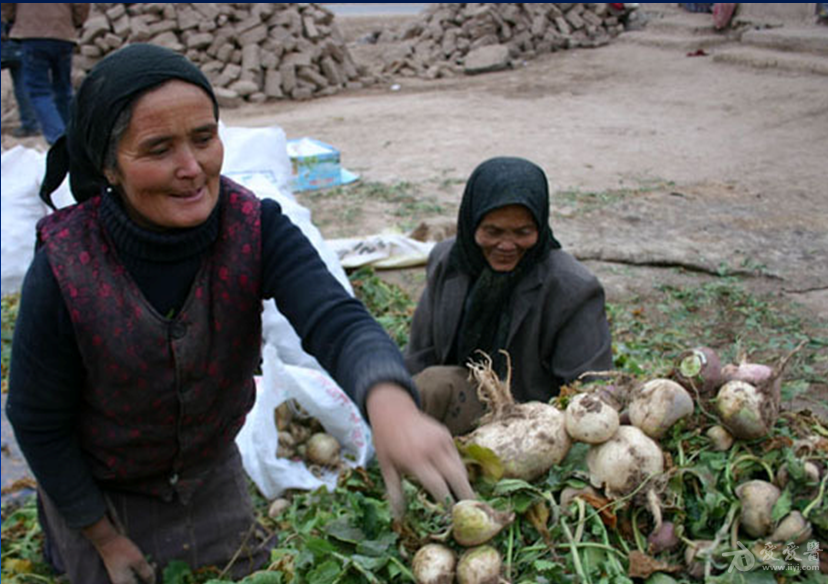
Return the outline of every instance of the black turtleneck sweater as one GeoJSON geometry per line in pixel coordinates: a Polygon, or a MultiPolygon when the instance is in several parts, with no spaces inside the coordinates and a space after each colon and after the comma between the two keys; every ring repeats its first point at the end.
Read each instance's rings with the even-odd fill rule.
{"type": "MultiPolygon", "coordinates": [[[[82,399],[85,371],[70,318],[43,247],[37,251],[24,281],[13,345],[7,413],[22,450],[38,482],[61,511],[70,526],[81,527],[92,523],[104,515],[105,506],[101,492],[89,472],[75,432],[77,406],[82,399]]],[[[317,359],[364,412],[366,393],[371,386],[382,381],[397,382],[417,396],[398,349],[359,301],[349,296],[328,270],[312,245],[273,200],[262,200],[262,279],[263,299],[272,299],[295,328],[306,350],[317,359]]],[[[197,271],[219,233],[222,198],[207,221],[196,228],[160,233],[143,229],[130,220],[118,198],[106,195],[101,206],[100,221],[115,245],[119,257],[147,299],[159,313],[170,317],[184,304],[197,271]]]]}

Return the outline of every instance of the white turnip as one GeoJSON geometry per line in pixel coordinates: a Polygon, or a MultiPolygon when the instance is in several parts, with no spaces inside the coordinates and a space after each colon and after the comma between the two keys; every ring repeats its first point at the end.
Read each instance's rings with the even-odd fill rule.
{"type": "Polygon", "coordinates": [[[731,448],[734,442],[734,438],[723,426],[716,425],[709,428],[706,433],[707,436],[711,441],[714,450],[722,452],[727,451],[731,448]]]}
{"type": "Polygon", "coordinates": [[[779,415],[780,400],[771,392],[760,388],[743,381],[734,380],[726,383],[720,388],[716,400],[716,408],[722,423],[733,436],[739,439],[750,440],[766,436],[772,429],[779,415]]]}
{"type": "Polygon", "coordinates": [[[769,539],[775,542],[791,542],[795,544],[800,544],[804,543],[810,539],[813,532],[811,524],[807,521],[799,511],[793,511],[779,522],[769,539]]]}
{"type": "Polygon", "coordinates": [[[679,420],[692,414],[694,410],[694,401],[685,389],[676,382],[666,379],[654,379],[646,383],[634,392],[629,408],[630,422],[650,437],[658,439],[664,436],[669,429],[679,420]]]}
{"type": "MultiPolygon", "coordinates": [[[[809,461],[802,463],[799,477],[800,481],[813,486],[819,483],[820,477],[820,471],[816,464],[809,461]]],[[[775,482],[780,489],[784,489],[788,485],[790,478],[788,463],[783,463],[776,473],[775,482]]]]}
{"type": "Polygon", "coordinates": [[[500,573],[502,562],[499,552],[492,546],[484,545],[469,549],[461,555],[457,567],[457,583],[462,584],[497,584],[500,580],[500,573]]]}
{"type": "Polygon", "coordinates": [[[587,456],[591,484],[597,488],[603,487],[608,497],[615,498],[629,494],[636,489],[651,476],[658,475],[664,472],[664,459],[662,451],[658,444],[637,428],[633,426],[620,426],[615,435],[608,441],[600,445],[591,446],[587,456]]]}
{"type": "Polygon", "coordinates": [[[488,412],[481,420],[481,425],[471,433],[458,439],[463,445],[474,445],[491,450],[501,462],[504,477],[532,481],[544,474],[554,465],[560,463],[569,451],[571,441],[566,431],[564,413],[552,405],[538,402],[516,404],[510,390],[511,365],[508,361],[507,379],[502,382],[492,370],[490,357],[485,356],[482,364],[472,363],[468,366],[477,382],[480,401],[487,406],[488,412]]]}
{"type": "Polygon", "coordinates": [[[496,510],[484,502],[472,500],[461,500],[452,507],[452,535],[456,542],[465,547],[471,547],[480,545],[489,541],[503,529],[514,521],[515,516],[513,512],[496,510]]]}
{"type": "Polygon", "coordinates": [[[313,463],[325,466],[332,467],[337,466],[340,462],[340,456],[341,446],[337,439],[326,433],[316,433],[309,438],[306,445],[306,457],[313,463]]]}
{"type": "Polygon", "coordinates": [[[453,550],[443,544],[431,543],[425,545],[417,551],[412,562],[412,570],[417,584],[453,584],[457,560],[453,550]]]}
{"type": "Polygon", "coordinates": [[[773,520],[772,515],[773,507],[781,495],[781,491],[771,483],[760,480],[752,480],[738,486],[735,492],[741,503],[742,508],[740,517],[741,525],[749,536],[756,538],[763,537],[769,534],[773,527],[773,520]]]}
{"type": "Polygon", "coordinates": [[[702,395],[712,394],[723,382],[720,359],[715,351],[708,347],[699,347],[682,352],[677,358],[673,376],[677,382],[690,391],[696,391],[702,395]]]}
{"type": "Polygon", "coordinates": [[[574,440],[591,444],[600,444],[611,438],[619,427],[619,416],[617,410],[606,403],[598,395],[582,393],[573,397],[570,401],[565,412],[565,419],[566,429],[570,437],[574,440]]]}

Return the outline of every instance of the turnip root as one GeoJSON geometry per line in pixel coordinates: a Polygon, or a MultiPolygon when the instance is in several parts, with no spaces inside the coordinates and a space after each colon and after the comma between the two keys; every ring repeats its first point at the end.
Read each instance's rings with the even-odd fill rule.
{"type": "Polygon", "coordinates": [[[646,383],[635,392],[629,407],[629,414],[631,423],[652,438],[658,439],[664,436],[671,426],[682,418],[692,414],[694,410],[694,401],[685,389],[677,383],[667,379],[654,379],[646,383]]]}
{"type": "Polygon", "coordinates": [[[453,584],[455,576],[455,570],[457,562],[454,552],[448,547],[442,544],[430,543],[419,549],[412,560],[412,570],[417,584],[453,584]]]}
{"type": "Polygon", "coordinates": [[[513,512],[498,511],[482,501],[462,500],[455,504],[452,509],[452,534],[456,542],[465,547],[477,546],[489,541],[503,529],[514,521],[515,516],[513,512]]]}
{"type": "Polygon", "coordinates": [[[813,531],[811,525],[802,515],[799,511],[793,511],[780,521],[770,537],[770,540],[776,542],[791,542],[795,544],[801,544],[809,540],[813,531]]]}
{"type": "Polygon", "coordinates": [[[721,426],[716,425],[709,428],[706,433],[707,437],[710,439],[713,446],[713,449],[720,452],[727,451],[731,448],[734,442],[734,438],[726,429],[721,426]]]}
{"type": "Polygon", "coordinates": [[[291,503],[286,499],[282,498],[278,498],[273,501],[269,507],[268,516],[273,519],[277,519],[286,510],[290,507],[291,503]]]}
{"type": "Polygon", "coordinates": [[[770,391],[761,389],[744,381],[733,380],[726,383],[720,389],[716,399],[716,408],[722,423],[734,437],[746,440],[756,439],[767,435],[772,429],[779,415],[780,400],[770,391]]]}
{"type": "Polygon", "coordinates": [[[457,567],[457,583],[462,584],[497,584],[500,580],[500,573],[502,562],[500,554],[494,547],[484,545],[469,549],[461,555],[457,567]]]}
{"type": "Polygon", "coordinates": [[[677,382],[690,391],[697,391],[702,395],[712,394],[723,383],[721,364],[717,353],[709,347],[699,347],[682,352],[678,357],[673,375],[677,382]]]}
{"type": "Polygon", "coordinates": [[[484,363],[470,363],[469,367],[478,384],[479,399],[489,410],[481,420],[481,425],[471,433],[458,439],[464,445],[475,445],[491,450],[502,463],[504,477],[532,481],[547,472],[552,466],[561,462],[569,451],[571,441],[566,431],[564,413],[552,405],[536,402],[516,404],[510,390],[511,366],[507,356],[508,372],[506,381],[501,382],[492,369],[492,362],[488,356],[484,356],[484,363]]]}
{"type": "Polygon", "coordinates": [[[587,456],[587,462],[590,474],[590,482],[597,488],[603,487],[607,496],[613,498],[629,494],[651,476],[664,473],[664,459],[660,446],[635,426],[620,426],[613,438],[603,444],[591,446],[587,456]]]}
{"type": "Polygon", "coordinates": [[[566,429],[570,437],[574,440],[591,444],[600,444],[611,438],[619,427],[619,420],[618,411],[607,404],[599,397],[593,394],[582,393],[573,397],[567,407],[565,414],[566,429]]]}
{"type": "Polygon", "coordinates": [[[759,480],[752,480],[738,486],[735,492],[742,505],[741,516],[741,524],[747,534],[755,538],[763,537],[769,534],[773,527],[772,511],[774,505],[781,495],[781,491],[771,483],[759,480]]]}
{"type": "Polygon", "coordinates": [[[337,439],[330,435],[325,433],[315,433],[308,440],[307,445],[306,456],[310,462],[324,466],[332,467],[336,466],[341,462],[339,458],[341,447],[337,439]]]}

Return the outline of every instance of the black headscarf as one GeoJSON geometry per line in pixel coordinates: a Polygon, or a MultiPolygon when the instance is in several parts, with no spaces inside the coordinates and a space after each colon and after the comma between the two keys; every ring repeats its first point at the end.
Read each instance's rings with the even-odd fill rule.
{"type": "Polygon", "coordinates": [[[451,252],[451,259],[454,265],[469,276],[472,282],[465,302],[464,311],[455,345],[458,363],[464,364],[470,359],[478,360],[477,350],[482,350],[493,358],[496,371],[502,376],[505,372],[505,363],[498,351],[505,348],[511,320],[510,302],[513,289],[520,280],[553,249],[561,248],[549,226],[549,198],[547,178],[542,169],[533,163],[521,158],[499,157],[482,162],[473,172],[466,185],[459,213],[456,241],[451,252]],[[475,240],[475,232],[486,214],[496,209],[515,204],[523,206],[529,210],[538,228],[538,242],[528,250],[511,272],[497,272],[492,270],[475,240]]]}
{"type": "Polygon", "coordinates": [[[218,120],[218,104],[210,84],[202,72],[185,57],[168,49],[148,44],[131,44],[109,55],[97,64],[87,75],[74,98],[65,134],[49,150],[45,177],[40,192],[40,198],[52,208],[51,193],[57,189],[69,172],[71,190],[76,202],[82,202],[100,194],[107,184],[103,169],[111,132],[118,117],[129,104],[149,90],[171,80],[181,80],[202,88],[213,101],[216,120],[218,120]]]}

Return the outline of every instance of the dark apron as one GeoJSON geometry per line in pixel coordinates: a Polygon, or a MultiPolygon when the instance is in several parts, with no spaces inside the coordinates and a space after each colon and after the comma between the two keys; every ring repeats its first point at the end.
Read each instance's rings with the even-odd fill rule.
{"type": "MultiPolygon", "coordinates": [[[[156,582],[162,582],[163,568],[172,560],[184,561],[193,569],[210,566],[223,570],[232,562],[224,577],[237,579],[266,566],[276,541],[275,535],[268,534],[256,521],[238,449],[234,447],[230,456],[219,462],[205,483],[194,494],[186,506],[176,497],[170,503],[154,497],[118,491],[104,491],[113,524],[138,546],[156,570],[156,582]]],[[[56,569],[65,572],[71,582],[77,584],[110,584],[106,569],[96,550],[79,530],[69,528],[48,497],[39,491],[39,516],[46,540],[46,555],[56,569]]]]}

